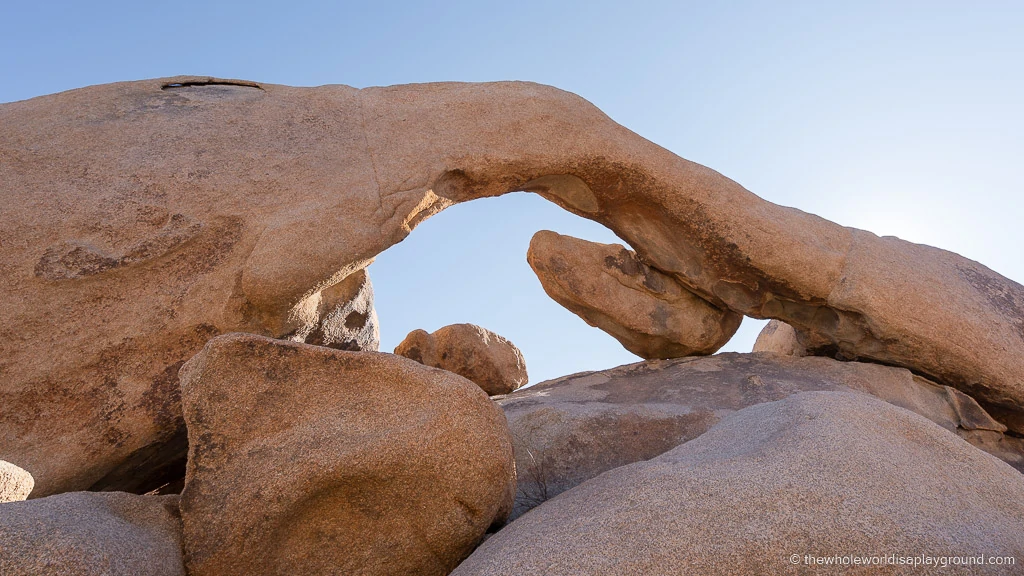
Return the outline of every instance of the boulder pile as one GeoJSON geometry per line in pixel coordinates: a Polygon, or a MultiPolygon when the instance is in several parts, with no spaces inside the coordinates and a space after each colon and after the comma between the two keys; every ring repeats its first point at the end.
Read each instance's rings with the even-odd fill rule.
{"type": "Polygon", "coordinates": [[[958,254],[854,229],[764,201],[715,171],[689,162],[629,131],[577,96],[548,86],[520,82],[423,84],[362,89],[338,85],[307,89],[201,76],[106,84],[0,106],[0,463],[0,575],[206,576],[319,574],[791,574],[816,570],[826,561],[874,574],[905,574],[907,566],[950,574],[1020,574],[1024,558],[1024,286],[958,254]],[[527,386],[526,364],[518,347],[472,323],[411,332],[392,354],[378,352],[380,335],[367,265],[426,218],[453,204],[517,191],[532,192],[611,229],[627,245],[604,245],[541,230],[526,257],[548,295],[646,361],[527,386]],[[714,354],[734,334],[743,316],[772,319],[749,354],[714,354]]]}
{"type": "Polygon", "coordinates": [[[821,357],[793,358],[762,353],[756,354],[725,353],[712,356],[643,362],[596,372],[575,374],[532,386],[496,399],[505,412],[515,447],[518,488],[513,519],[549,499],[611,469],[649,459],[700,436],[731,413],[756,404],[779,400],[800,392],[826,391],[866,393],[922,416],[1024,472],[1024,439],[1004,434],[1006,429],[968,396],[951,387],[938,385],[901,368],[855,362],[843,362],[821,357]]]}
{"type": "MultiPolygon", "coordinates": [[[[972,446],[927,419],[868,395],[837,392],[809,392],[745,408],[728,416],[699,437],[650,460],[616,468],[574,488],[522,517],[488,540],[455,571],[455,575],[699,574],[723,575],[816,573],[812,558],[868,558],[859,569],[871,574],[906,574],[915,567],[900,561],[916,558],[943,558],[952,574],[1019,574],[1024,547],[1024,475],[972,446]],[[981,556],[983,565],[962,565],[981,556]]],[[[933,564],[925,573],[946,573],[933,564]]],[[[839,560],[841,570],[853,563],[839,560]]]]}

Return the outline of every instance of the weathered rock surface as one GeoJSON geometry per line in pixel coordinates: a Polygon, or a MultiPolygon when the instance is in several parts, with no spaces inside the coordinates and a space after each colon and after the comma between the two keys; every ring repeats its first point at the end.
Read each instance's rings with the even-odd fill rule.
{"type": "MultiPolygon", "coordinates": [[[[0,294],[0,379],[5,409],[0,416],[0,457],[32,470],[38,495],[91,487],[113,487],[154,474],[183,451],[176,370],[214,334],[237,330],[284,337],[310,326],[321,294],[404,237],[421,220],[454,203],[521,190],[536,192],[577,214],[604,223],[637,251],[640,259],[714,304],[758,318],[774,317],[831,342],[840,354],[908,367],[966,391],[1010,417],[1024,412],[1024,288],[977,263],[948,252],[848,228],[760,199],[713,170],[691,163],[629,131],[574,94],[530,83],[424,84],[358,90],[347,86],[300,88],[192,77],[105,84],[0,106],[0,294]]],[[[1024,432],[1024,417],[1011,423],[1024,432]]]]}
{"type": "Polygon", "coordinates": [[[655,457],[702,434],[728,414],[751,405],[778,400],[803,391],[862,391],[919,414],[1024,471],[1024,442],[1003,434],[1005,427],[995,421],[969,397],[950,387],[935,385],[905,369],[816,357],[798,358],[773,355],[724,353],[709,357],[643,362],[598,372],[576,374],[532,386],[496,400],[505,412],[516,448],[518,489],[513,519],[546,500],[610,469],[655,457]]]}
{"type": "Polygon", "coordinates": [[[760,332],[753,346],[753,352],[771,352],[777,354],[791,356],[807,356],[806,347],[799,342],[795,329],[790,325],[778,320],[771,320],[760,332]]]}
{"type": "Polygon", "coordinates": [[[34,480],[30,473],[15,465],[6,461],[0,460],[0,503],[22,501],[26,499],[33,489],[34,484],[34,480]]]}
{"type": "Polygon", "coordinates": [[[504,415],[477,386],[461,377],[390,354],[341,351],[243,334],[216,337],[182,369],[183,406],[190,439],[189,466],[181,502],[187,563],[190,576],[361,574],[446,574],[478,544],[490,524],[503,521],[511,509],[515,487],[512,447],[504,415]]]}
{"type": "Polygon", "coordinates": [[[729,340],[739,327],[743,316],[714,305],[690,291],[673,278],[643,263],[634,252],[616,244],[600,244],[548,231],[539,231],[531,240],[527,260],[549,296],[590,324],[610,334],[628,350],[645,359],[662,359],[714,353],[729,340]]]}
{"type": "MultiPolygon", "coordinates": [[[[862,393],[810,392],[747,408],[728,416],[703,435],[656,458],[612,470],[549,501],[492,536],[454,572],[454,576],[544,574],[744,575],[821,573],[822,567],[802,565],[803,556],[1010,556],[1019,559],[1024,555],[1024,475],[920,416],[862,393]]],[[[1019,574],[1019,566],[952,566],[926,573],[959,574],[1019,574]]],[[[871,565],[863,574],[906,574],[906,565],[871,565]]],[[[843,567],[826,573],[848,573],[857,567],[843,567]]]]}
{"type": "Polygon", "coordinates": [[[0,505],[0,574],[7,576],[184,576],[178,496],[142,496],[117,492],[75,492],[26,501],[0,505]]]}
{"type": "Polygon", "coordinates": [[[303,330],[293,335],[291,340],[349,351],[378,351],[380,338],[378,318],[375,310],[372,284],[367,271],[363,269],[352,274],[337,284],[322,291],[316,317],[320,319],[304,324],[303,330]]]}
{"type": "Polygon", "coordinates": [[[510,393],[528,383],[528,374],[522,353],[511,341],[493,332],[472,324],[454,324],[439,329],[432,333],[417,329],[413,331],[395,348],[394,353],[416,361],[422,364],[454,372],[476,383],[490,396],[510,393]]]}

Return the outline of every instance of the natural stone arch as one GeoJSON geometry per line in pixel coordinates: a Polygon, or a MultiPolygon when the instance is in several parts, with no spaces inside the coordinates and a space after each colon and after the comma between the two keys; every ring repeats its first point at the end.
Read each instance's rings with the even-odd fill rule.
{"type": "Polygon", "coordinates": [[[840,354],[903,366],[973,394],[1019,431],[1024,389],[1024,288],[979,264],[945,251],[845,228],[810,214],[766,202],[717,172],[680,158],[617,124],[580,97],[549,87],[526,83],[424,84],[359,90],[344,86],[300,88],[189,77],[102,85],[0,106],[0,192],[6,209],[0,215],[0,289],[10,301],[0,312],[4,412],[0,419],[0,457],[26,468],[37,478],[36,496],[93,486],[126,470],[141,476],[181,429],[176,370],[214,334],[237,330],[281,337],[309,319],[312,299],[406,236],[419,221],[454,203],[522,190],[535,192],[576,214],[603,223],[631,245],[645,263],[675,278],[709,302],[758,318],[776,318],[830,342],[840,354]]]}

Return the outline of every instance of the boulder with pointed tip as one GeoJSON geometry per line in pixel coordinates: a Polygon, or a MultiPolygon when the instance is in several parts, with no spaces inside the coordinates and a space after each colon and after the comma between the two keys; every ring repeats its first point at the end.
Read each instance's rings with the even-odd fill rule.
{"type": "Polygon", "coordinates": [[[539,231],[531,239],[527,260],[548,295],[591,325],[599,328],[614,337],[628,350],[645,359],[662,359],[714,353],[729,340],[739,327],[743,316],[713,304],[693,293],[674,278],[643,263],[634,252],[621,246],[595,243],[549,231],[539,231]]]}

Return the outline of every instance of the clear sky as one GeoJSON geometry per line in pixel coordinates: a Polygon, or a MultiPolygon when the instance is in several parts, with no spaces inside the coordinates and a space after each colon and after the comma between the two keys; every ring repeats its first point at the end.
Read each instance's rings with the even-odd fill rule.
{"type": "MultiPolygon", "coordinates": [[[[189,2],[37,2],[5,0],[0,16],[0,103],[100,83],[189,73],[303,86],[340,83],[358,87],[429,81],[529,80],[558,86],[589,99],[623,125],[682,156],[718,170],[768,200],[818,214],[837,222],[957,251],[1021,283],[1024,276],[1024,2],[548,2],[189,2]]],[[[530,236],[542,228],[600,241],[616,241],[608,231],[529,194],[516,194],[457,206],[429,220],[371,266],[382,330],[382,350],[390,351],[412,328],[432,330],[453,322],[474,322],[507,336],[523,350],[533,382],[583,370],[600,369],[637,360],[613,340],[547,299],[524,259],[530,236]]],[[[749,351],[761,323],[748,320],[726,350],[749,351]]]]}

